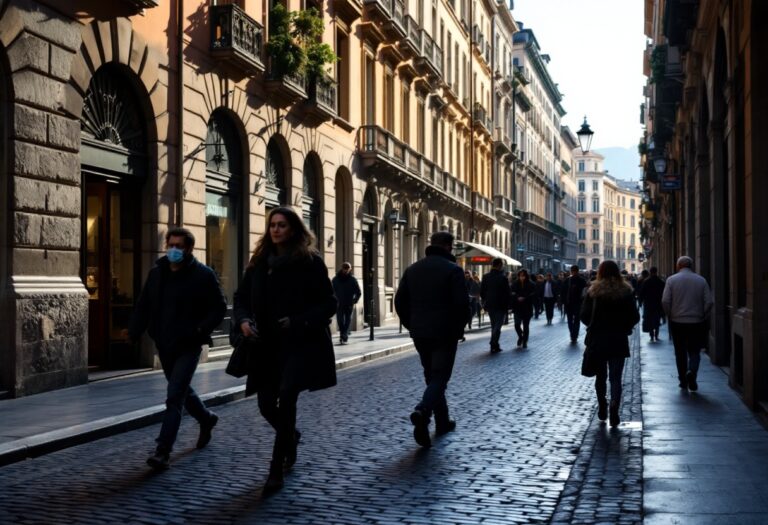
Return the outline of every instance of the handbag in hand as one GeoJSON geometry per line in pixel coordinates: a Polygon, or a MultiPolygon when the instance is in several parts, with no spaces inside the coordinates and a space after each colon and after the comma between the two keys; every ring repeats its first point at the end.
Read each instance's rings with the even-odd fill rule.
{"type": "MultiPolygon", "coordinates": [[[[243,334],[241,329],[234,319],[231,321],[230,334],[230,343],[233,348],[225,372],[233,377],[240,378],[248,374],[249,368],[250,355],[257,340],[257,337],[247,337],[243,334]]],[[[252,324],[252,330],[255,330],[255,325],[252,324]]]]}
{"type": "Polygon", "coordinates": [[[594,322],[597,299],[596,296],[593,300],[592,311],[590,323],[587,327],[587,333],[585,337],[585,349],[583,355],[581,370],[581,374],[586,377],[594,377],[597,373],[598,363],[597,352],[591,344],[592,340],[590,329],[594,322]]]}

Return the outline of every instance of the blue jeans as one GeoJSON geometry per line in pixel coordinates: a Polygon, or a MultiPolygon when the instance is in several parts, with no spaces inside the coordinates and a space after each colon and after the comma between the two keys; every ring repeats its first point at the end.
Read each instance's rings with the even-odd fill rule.
{"type": "Polygon", "coordinates": [[[200,423],[208,421],[212,415],[190,385],[199,360],[202,348],[198,348],[179,353],[167,352],[160,352],[159,355],[163,371],[168,381],[166,408],[159,436],[156,440],[158,452],[170,453],[175,442],[182,418],[182,411],[185,407],[187,412],[200,423]]]}
{"type": "Polygon", "coordinates": [[[679,379],[681,382],[686,381],[686,372],[691,371],[695,377],[698,371],[700,362],[700,352],[707,347],[707,336],[708,326],[706,322],[696,323],[682,323],[670,321],[669,326],[673,342],[679,379]]]}
{"type": "Polygon", "coordinates": [[[622,375],[625,361],[625,357],[617,357],[604,360],[598,365],[598,370],[595,381],[595,388],[598,399],[606,399],[607,387],[606,380],[610,379],[611,397],[611,401],[617,403],[621,401],[622,387],[622,375]]]}
{"type": "Polygon", "coordinates": [[[452,373],[458,343],[456,339],[440,339],[414,338],[414,343],[420,358],[427,387],[424,392],[421,402],[415,408],[422,411],[428,419],[434,412],[436,423],[445,424],[448,420],[448,409],[445,392],[452,373]]]}
{"type": "Polygon", "coordinates": [[[499,341],[502,328],[506,315],[506,310],[489,310],[488,313],[491,325],[491,333],[490,346],[492,349],[499,348],[499,341]]]}
{"type": "Polygon", "coordinates": [[[337,323],[339,327],[339,331],[341,339],[346,341],[349,335],[349,329],[351,322],[352,317],[353,305],[349,305],[347,306],[338,306],[337,311],[337,323]]]}

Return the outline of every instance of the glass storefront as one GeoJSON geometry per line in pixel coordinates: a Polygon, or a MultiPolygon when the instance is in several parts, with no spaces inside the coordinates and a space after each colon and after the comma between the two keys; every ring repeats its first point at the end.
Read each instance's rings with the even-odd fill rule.
{"type": "Polygon", "coordinates": [[[236,201],[231,196],[214,193],[209,191],[206,195],[206,264],[215,271],[219,279],[227,301],[231,304],[239,279],[238,234],[236,201]]]}

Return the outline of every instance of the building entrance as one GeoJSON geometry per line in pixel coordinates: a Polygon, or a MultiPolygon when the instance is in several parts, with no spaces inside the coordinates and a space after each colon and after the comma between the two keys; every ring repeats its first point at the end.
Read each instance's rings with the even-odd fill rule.
{"type": "Polygon", "coordinates": [[[84,251],[83,278],[89,295],[88,364],[90,369],[106,369],[131,368],[139,366],[139,354],[137,345],[132,345],[122,333],[129,325],[134,306],[140,287],[139,263],[140,247],[140,217],[138,188],[133,185],[118,184],[94,177],[86,176],[84,251]]]}

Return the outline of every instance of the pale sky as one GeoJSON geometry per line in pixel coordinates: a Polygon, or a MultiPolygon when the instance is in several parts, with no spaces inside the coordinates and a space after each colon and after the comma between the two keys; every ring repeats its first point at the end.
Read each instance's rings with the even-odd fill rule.
{"type": "Polygon", "coordinates": [[[642,54],[645,47],[643,0],[514,0],[513,18],[534,32],[542,53],[550,55],[549,72],[563,95],[562,105],[566,112],[563,122],[574,132],[578,131],[585,114],[593,131],[593,148],[619,147],[636,147],[642,134],[639,106],[643,101],[642,90],[645,80],[642,70],[642,54]]]}

